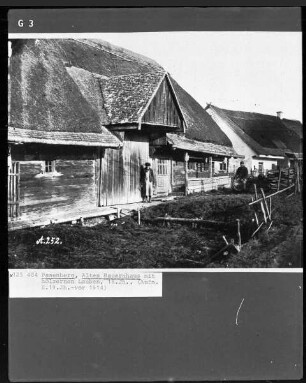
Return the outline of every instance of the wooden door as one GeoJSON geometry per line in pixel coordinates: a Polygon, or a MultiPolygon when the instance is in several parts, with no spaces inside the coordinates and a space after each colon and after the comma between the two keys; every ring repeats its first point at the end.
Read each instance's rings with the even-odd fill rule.
{"type": "Polygon", "coordinates": [[[156,174],[156,190],[157,194],[167,194],[169,193],[171,189],[170,178],[171,174],[170,169],[170,160],[166,159],[157,159],[156,174]]]}
{"type": "Polygon", "coordinates": [[[16,218],[20,215],[20,164],[19,162],[12,162],[10,167],[8,169],[8,215],[9,219],[16,218]]]}

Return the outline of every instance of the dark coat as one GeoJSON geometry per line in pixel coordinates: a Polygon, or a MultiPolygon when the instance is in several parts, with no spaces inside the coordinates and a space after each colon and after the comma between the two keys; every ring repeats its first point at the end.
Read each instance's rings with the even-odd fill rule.
{"type": "MultiPolygon", "coordinates": [[[[141,168],[140,180],[140,184],[143,185],[145,184],[146,175],[146,171],[144,167],[141,168]]],[[[149,181],[153,183],[154,181],[154,177],[153,170],[151,168],[147,171],[149,171],[149,181]]]]}
{"type": "Polygon", "coordinates": [[[248,176],[248,170],[245,166],[241,166],[237,169],[236,173],[236,177],[241,178],[247,178],[248,176]]]}

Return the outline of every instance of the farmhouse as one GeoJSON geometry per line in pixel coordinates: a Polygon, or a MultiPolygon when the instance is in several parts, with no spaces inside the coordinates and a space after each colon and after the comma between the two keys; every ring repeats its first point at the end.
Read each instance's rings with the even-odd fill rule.
{"type": "Polygon", "coordinates": [[[156,195],[165,195],[179,191],[190,192],[215,188],[230,184],[229,170],[229,158],[238,156],[229,139],[209,114],[155,61],[109,43],[93,40],[12,40],[9,74],[9,117],[8,138],[9,144],[8,211],[10,220],[21,219],[30,222],[41,217],[52,219],[75,212],[81,216],[102,207],[141,201],[139,180],[141,168],[146,161],[151,162],[156,178],[156,195]]]}
{"type": "Polygon", "coordinates": [[[206,108],[207,111],[218,125],[229,138],[233,144],[234,149],[241,154],[245,156],[245,164],[256,176],[260,173],[264,173],[279,166],[284,167],[292,166],[294,162],[302,160],[302,125],[299,121],[284,119],[281,118],[281,112],[277,112],[276,116],[247,112],[235,111],[218,108],[214,105],[209,104],[206,108]]]}

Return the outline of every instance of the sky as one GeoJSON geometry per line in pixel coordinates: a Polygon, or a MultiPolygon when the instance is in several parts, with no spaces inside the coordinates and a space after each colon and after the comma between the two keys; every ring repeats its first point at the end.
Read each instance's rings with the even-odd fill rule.
{"type": "Polygon", "coordinates": [[[302,36],[300,32],[154,32],[150,33],[106,33],[96,34],[92,37],[99,38],[152,58],[160,64],[204,107],[210,102],[220,107],[236,110],[250,111],[275,115],[277,111],[283,111],[283,118],[288,118],[302,120],[302,36]]]}
{"type": "Polygon", "coordinates": [[[25,35],[17,34],[10,36],[14,38],[88,38],[101,39],[144,55],[153,59],[165,68],[185,90],[189,92],[204,108],[208,102],[223,108],[235,110],[248,111],[276,115],[277,111],[283,111],[283,118],[296,119],[302,121],[302,32],[183,32],[152,32],[130,33],[94,33],[25,35]]]}

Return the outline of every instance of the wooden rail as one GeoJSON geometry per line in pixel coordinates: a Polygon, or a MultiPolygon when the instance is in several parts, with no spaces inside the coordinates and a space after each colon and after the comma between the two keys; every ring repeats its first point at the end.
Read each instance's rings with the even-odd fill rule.
{"type": "Polygon", "coordinates": [[[227,224],[226,222],[210,220],[196,219],[183,218],[169,217],[155,217],[157,218],[147,219],[143,219],[143,221],[148,222],[168,222],[187,223],[207,224],[211,224],[220,225],[227,224]]]}
{"type": "MultiPolygon", "coordinates": [[[[283,189],[269,195],[265,196],[265,198],[266,200],[272,197],[285,191],[290,189],[291,188],[295,186],[295,184],[293,184],[283,189]]],[[[250,206],[257,203],[264,201],[264,198],[260,198],[256,200],[249,203],[250,206]]]]}

